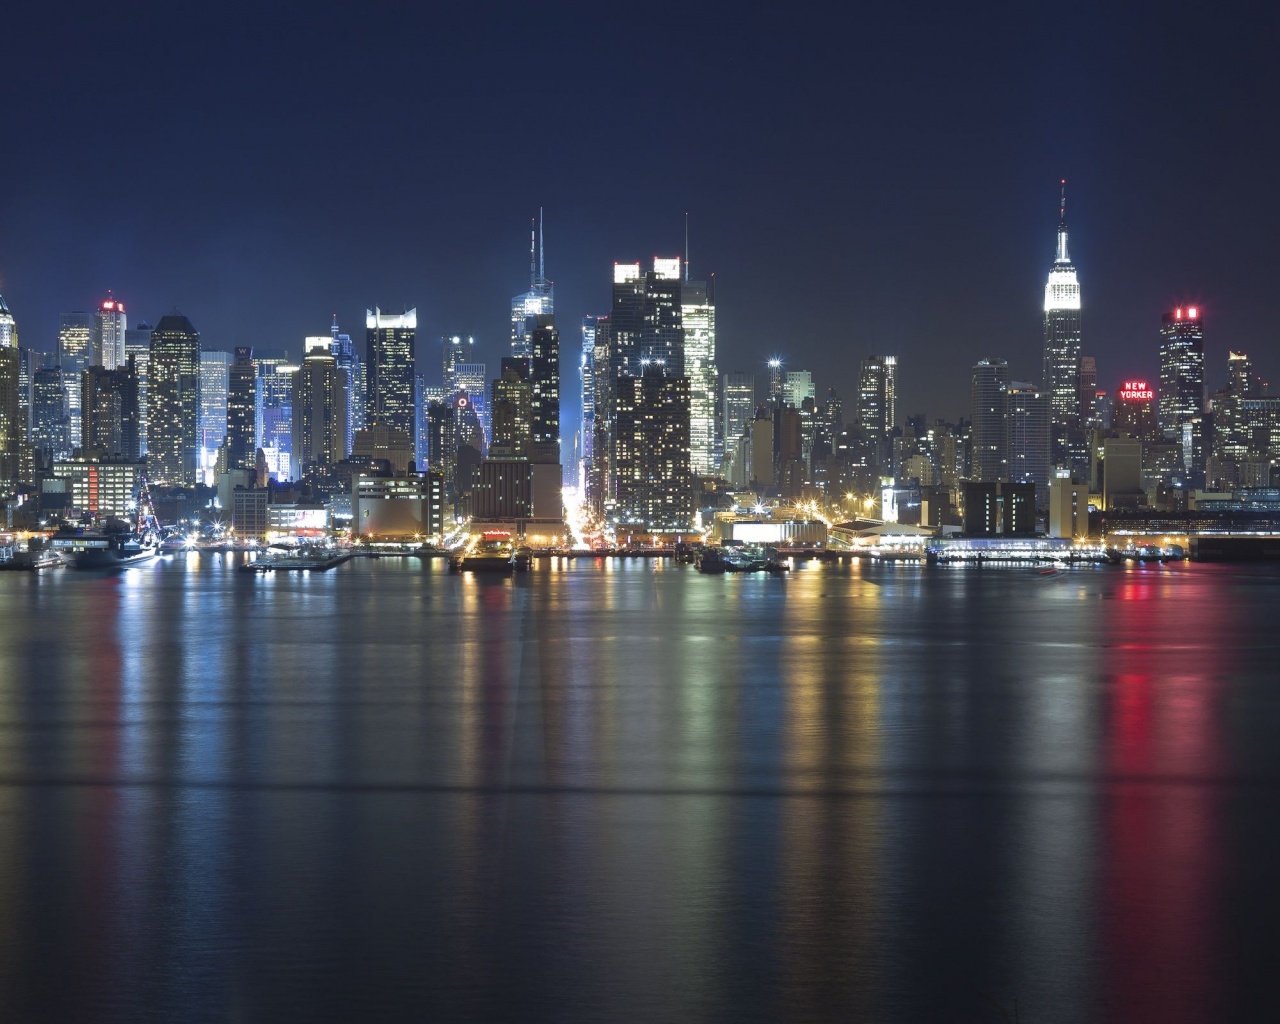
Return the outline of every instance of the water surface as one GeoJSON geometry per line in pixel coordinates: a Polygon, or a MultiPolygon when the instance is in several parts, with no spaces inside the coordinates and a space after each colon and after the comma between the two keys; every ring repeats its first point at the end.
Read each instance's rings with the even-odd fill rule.
{"type": "Polygon", "coordinates": [[[0,574],[0,1019],[20,1021],[383,1020],[982,1020],[1061,1021],[1207,1021],[1270,1016],[1280,848],[1280,570],[1200,565],[1081,570],[1048,581],[1023,570],[807,567],[784,577],[708,577],[664,563],[576,561],[511,579],[461,578],[411,560],[355,561],[326,574],[236,574],[231,557],[191,554],[114,574],[0,574]]]}

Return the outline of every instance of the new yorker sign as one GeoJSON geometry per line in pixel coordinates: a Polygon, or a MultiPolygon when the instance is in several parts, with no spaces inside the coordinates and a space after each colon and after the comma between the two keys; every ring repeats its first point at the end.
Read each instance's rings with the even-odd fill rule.
{"type": "Polygon", "coordinates": [[[1154,393],[1145,380],[1124,381],[1118,393],[1119,399],[1127,401],[1145,401],[1154,399],[1154,393]]]}

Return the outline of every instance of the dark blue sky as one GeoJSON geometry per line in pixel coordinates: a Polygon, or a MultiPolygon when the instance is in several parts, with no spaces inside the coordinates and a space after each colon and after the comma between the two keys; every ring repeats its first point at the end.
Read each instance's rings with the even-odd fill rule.
{"type": "Polygon", "coordinates": [[[1246,348],[1273,379],[1280,379],[1272,308],[1277,301],[1277,26],[1274,14],[1225,14],[1209,5],[1001,5],[982,14],[955,4],[799,6],[523,5],[307,5],[52,5],[6,14],[4,160],[0,162],[0,286],[29,345],[51,347],[59,311],[87,307],[109,287],[152,323],[175,304],[192,318],[208,347],[289,345],[325,329],[333,312],[357,335],[366,304],[419,307],[421,348],[435,373],[440,333],[473,332],[492,368],[505,349],[510,296],[527,286],[527,220],[542,204],[566,365],[575,365],[580,315],[608,310],[611,263],[679,252],[689,210],[695,275],[717,273],[721,369],[757,369],[772,352],[849,395],[863,354],[889,351],[901,357],[901,411],[953,417],[968,412],[968,369],[979,356],[1007,356],[1015,376],[1039,376],[1043,282],[1053,253],[1058,176],[1068,177],[1072,247],[1084,290],[1085,352],[1097,354],[1102,387],[1129,375],[1155,375],[1159,314],[1181,300],[1206,308],[1211,376],[1223,377],[1227,348],[1246,348]]]}

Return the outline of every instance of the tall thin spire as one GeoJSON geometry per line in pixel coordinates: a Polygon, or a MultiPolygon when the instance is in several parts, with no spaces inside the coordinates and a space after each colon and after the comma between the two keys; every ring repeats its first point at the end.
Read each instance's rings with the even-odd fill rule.
{"type": "Polygon", "coordinates": [[[537,232],[536,221],[531,216],[531,237],[530,260],[530,273],[531,289],[535,288],[538,280],[537,243],[537,232]]]}
{"type": "Polygon", "coordinates": [[[1067,237],[1065,177],[1061,181],[1060,214],[1060,219],[1057,236],[1057,249],[1055,263],[1070,263],[1067,244],[1067,237]]]}
{"type": "Polygon", "coordinates": [[[689,215],[687,210],[685,213],[685,235],[684,258],[684,280],[688,283],[690,270],[689,269],[689,215]]]}
{"type": "Polygon", "coordinates": [[[540,206],[538,221],[538,278],[540,282],[545,282],[544,242],[543,208],[540,206]]]}

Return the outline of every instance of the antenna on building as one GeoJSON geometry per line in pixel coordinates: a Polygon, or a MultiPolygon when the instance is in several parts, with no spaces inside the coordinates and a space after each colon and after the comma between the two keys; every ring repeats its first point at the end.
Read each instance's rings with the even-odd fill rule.
{"type": "Polygon", "coordinates": [[[684,280],[688,283],[689,277],[689,215],[687,210],[685,213],[685,240],[684,265],[685,269],[684,280]]]}
{"type": "Polygon", "coordinates": [[[543,249],[544,236],[543,219],[543,209],[540,205],[538,224],[538,276],[540,282],[545,282],[545,267],[543,249]]]}
{"type": "Polygon", "coordinates": [[[1060,225],[1064,227],[1066,223],[1065,212],[1066,201],[1065,192],[1066,181],[1064,177],[1061,181],[1060,219],[1060,225]]]}
{"type": "Polygon", "coordinates": [[[537,241],[536,236],[537,232],[535,219],[531,217],[530,265],[530,271],[531,289],[536,285],[537,277],[537,255],[536,251],[537,241]]]}

